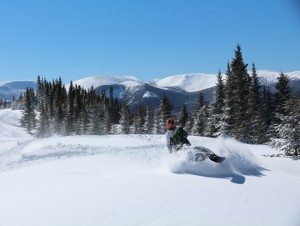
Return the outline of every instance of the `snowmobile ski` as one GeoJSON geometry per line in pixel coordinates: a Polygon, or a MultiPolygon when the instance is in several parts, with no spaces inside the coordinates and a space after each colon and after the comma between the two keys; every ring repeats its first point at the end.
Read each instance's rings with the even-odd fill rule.
{"type": "Polygon", "coordinates": [[[207,148],[201,146],[197,146],[195,147],[194,148],[195,152],[195,156],[193,160],[196,161],[202,161],[206,159],[207,158],[214,162],[219,163],[223,162],[225,159],[225,157],[222,157],[217,155],[213,152],[207,148]]]}

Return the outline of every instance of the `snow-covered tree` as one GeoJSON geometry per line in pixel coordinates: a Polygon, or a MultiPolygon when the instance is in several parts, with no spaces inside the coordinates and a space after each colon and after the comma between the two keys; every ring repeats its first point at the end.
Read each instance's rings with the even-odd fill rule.
{"type": "Polygon", "coordinates": [[[263,113],[262,102],[262,96],[261,87],[258,80],[257,75],[256,69],[254,64],[252,64],[251,84],[250,85],[249,95],[248,106],[247,115],[249,115],[249,119],[250,123],[249,124],[248,143],[263,143],[267,141],[267,137],[265,136],[268,128],[267,123],[265,120],[263,113]]]}
{"type": "Polygon", "coordinates": [[[225,102],[224,104],[225,96],[225,88],[221,72],[219,71],[218,75],[217,76],[217,83],[214,89],[213,94],[213,99],[209,106],[208,110],[209,118],[208,116],[207,124],[205,132],[207,136],[217,136],[220,134],[221,120],[224,108],[225,102]]]}
{"type": "Polygon", "coordinates": [[[231,70],[229,62],[227,65],[226,77],[225,88],[225,94],[224,105],[222,111],[219,132],[220,136],[233,136],[234,130],[233,132],[235,120],[235,101],[237,97],[236,97],[234,93],[235,89],[235,77],[231,70]]]}
{"type": "Polygon", "coordinates": [[[291,89],[287,75],[282,72],[281,72],[278,78],[277,77],[276,90],[277,90],[275,96],[276,112],[280,114],[285,114],[286,109],[285,106],[286,102],[290,100],[291,96],[291,89]]]}
{"type": "Polygon", "coordinates": [[[190,119],[189,114],[187,109],[187,105],[185,104],[184,103],[179,113],[179,117],[178,120],[179,126],[180,126],[185,129],[186,129],[186,127],[190,119]]]}
{"type": "Polygon", "coordinates": [[[289,155],[298,156],[300,155],[300,100],[299,98],[297,99],[291,99],[285,102],[284,107],[284,112],[286,112],[282,114],[278,113],[278,117],[280,120],[280,124],[276,125],[275,127],[276,131],[279,136],[279,138],[273,139],[272,144],[272,145],[280,150],[284,151],[285,155],[289,155]]]}
{"type": "Polygon", "coordinates": [[[130,116],[130,110],[128,105],[124,104],[122,108],[121,115],[120,123],[120,127],[121,131],[119,131],[123,134],[129,134],[130,132],[131,121],[130,116]]]}
{"type": "Polygon", "coordinates": [[[35,104],[35,96],[34,92],[32,88],[27,88],[24,97],[24,106],[23,115],[20,120],[21,122],[21,126],[26,128],[29,133],[36,128],[36,121],[35,104]]]}
{"type": "Polygon", "coordinates": [[[249,75],[247,71],[247,64],[244,63],[241,48],[238,44],[235,52],[235,56],[232,61],[230,67],[231,65],[231,73],[235,79],[233,93],[235,99],[233,103],[234,113],[234,129],[233,131],[234,137],[241,141],[248,141],[248,136],[249,128],[250,120],[249,122],[250,117],[248,109],[248,105],[249,93],[251,81],[249,75]]]}
{"type": "Polygon", "coordinates": [[[154,124],[153,113],[151,109],[150,105],[147,105],[146,107],[145,118],[145,122],[143,126],[143,133],[148,134],[152,134],[154,131],[154,124]]]}
{"type": "Polygon", "coordinates": [[[168,118],[173,116],[173,105],[170,101],[168,97],[165,95],[164,95],[158,107],[155,112],[155,120],[154,124],[155,124],[154,132],[158,134],[164,133],[166,131],[166,127],[165,125],[166,121],[168,118]]]}
{"type": "Polygon", "coordinates": [[[206,101],[204,99],[204,95],[201,93],[200,92],[197,103],[194,108],[192,115],[193,119],[193,125],[191,131],[192,134],[199,135],[204,135],[204,133],[206,126],[208,116],[207,105],[206,101]]]}

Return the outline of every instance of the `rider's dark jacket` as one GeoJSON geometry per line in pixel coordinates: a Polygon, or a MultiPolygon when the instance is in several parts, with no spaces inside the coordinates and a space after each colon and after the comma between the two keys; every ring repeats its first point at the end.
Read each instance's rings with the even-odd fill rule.
{"type": "Polygon", "coordinates": [[[167,130],[166,137],[166,142],[168,149],[170,153],[173,151],[177,151],[181,149],[183,145],[191,145],[187,138],[188,134],[182,127],[176,127],[176,125],[173,129],[167,130]]]}

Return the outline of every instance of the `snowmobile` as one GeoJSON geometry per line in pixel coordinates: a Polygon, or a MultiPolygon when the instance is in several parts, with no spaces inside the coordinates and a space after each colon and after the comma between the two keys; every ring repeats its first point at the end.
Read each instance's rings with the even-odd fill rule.
{"type": "Polygon", "coordinates": [[[189,160],[189,161],[194,162],[199,162],[209,159],[214,162],[218,163],[222,163],[225,159],[225,157],[223,157],[219,156],[209,149],[205,147],[201,146],[197,146],[193,147],[189,146],[181,146],[180,148],[176,148],[175,151],[177,155],[181,155],[181,153],[186,152],[188,152],[189,160]]]}

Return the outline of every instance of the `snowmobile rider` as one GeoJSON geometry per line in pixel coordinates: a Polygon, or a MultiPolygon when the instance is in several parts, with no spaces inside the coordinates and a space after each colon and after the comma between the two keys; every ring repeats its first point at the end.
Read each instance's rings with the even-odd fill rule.
{"type": "Polygon", "coordinates": [[[168,118],[166,122],[167,133],[166,134],[166,143],[170,154],[171,152],[180,150],[183,146],[184,145],[190,146],[191,145],[187,138],[188,134],[182,127],[177,127],[174,122],[174,119],[172,118],[168,118]]]}

